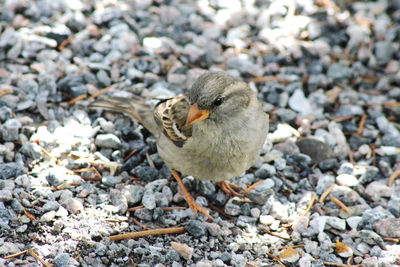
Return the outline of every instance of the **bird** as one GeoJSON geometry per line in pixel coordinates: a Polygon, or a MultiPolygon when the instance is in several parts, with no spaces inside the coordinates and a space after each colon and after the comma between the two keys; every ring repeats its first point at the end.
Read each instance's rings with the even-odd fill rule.
{"type": "Polygon", "coordinates": [[[257,98],[257,94],[252,90],[246,82],[223,71],[207,71],[195,80],[187,94],[182,94],[162,99],[156,104],[151,104],[136,96],[131,98],[111,97],[96,100],[88,105],[89,109],[101,109],[123,113],[140,122],[156,139],[158,153],[168,166],[179,185],[193,213],[197,215],[197,210],[212,220],[206,208],[196,203],[183,184],[179,174],[190,175],[202,181],[209,180],[219,183],[224,191],[232,189],[224,181],[242,174],[251,167],[259,156],[268,134],[269,124],[268,114],[263,111],[261,103],[257,98]]]}

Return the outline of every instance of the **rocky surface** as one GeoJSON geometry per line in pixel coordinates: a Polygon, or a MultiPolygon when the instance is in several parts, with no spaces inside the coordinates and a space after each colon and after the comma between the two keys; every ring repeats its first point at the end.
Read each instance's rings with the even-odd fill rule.
{"type": "Polygon", "coordinates": [[[151,0],[123,1],[5,0],[0,5],[0,266],[36,266],[40,259],[55,266],[297,266],[349,265],[378,266],[400,266],[400,179],[400,112],[400,1],[271,1],[231,0],[207,1],[151,0]],[[195,217],[187,206],[166,165],[157,154],[154,138],[136,122],[119,114],[87,110],[86,105],[99,94],[129,97],[134,94],[147,99],[186,92],[195,79],[206,70],[224,70],[247,81],[258,94],[271,118],[269,139],[259,159],[249,171],[231,181],[245,190],[258,181],[247,193],[245,198],[228,198],[214,183],[197,181],[190,177],[183,178],[185,185],[200,204],[209,208],[214,219],[209,223],[202,215],[195,217]],[[183,227],[184,233],[111,241],[110,236],[152,228],[183,227]],[[27,250],[19,256],[12,255],[27,250]]]}

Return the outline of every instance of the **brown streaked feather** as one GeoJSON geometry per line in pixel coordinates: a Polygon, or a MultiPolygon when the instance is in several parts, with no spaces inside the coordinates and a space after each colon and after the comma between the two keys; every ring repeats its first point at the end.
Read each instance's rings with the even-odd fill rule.
{"type": "Polygon", "coordinates": [[[163,129],[163,133],[170,139],[178,146],[182,146],[189,136],[190,137],[192,134],[192,126],[185,126],[187,114],[190,106],[188,99],[186,95],[178,95],[178,96],[171,98],[166,99],[160,102],[156,107],[154,112],[154,116],[156,121],[163,129]]]}

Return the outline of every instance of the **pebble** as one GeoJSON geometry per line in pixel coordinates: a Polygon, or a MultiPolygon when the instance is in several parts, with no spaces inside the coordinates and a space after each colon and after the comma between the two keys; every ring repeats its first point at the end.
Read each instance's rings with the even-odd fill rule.
{"type": "Polygon", "coordinates": [[[304,115],[311,114],[312,112],[312,108],[310,103],[303,93],[303,90],[299,89],[295,90],[291,97],[289,99],[288,103],[290,108],[304,115]]]}
{"type": "Polygon", "coordinates": [[[349,174],[344,173],[342,174],[341,174],[336,177],[336,181],[339,185],[348,186],[350,186],[349,187],[358,185],[359,183],[358,179],[354,176],[349,174]]]}
{"type": "Polygon", "coordinates": [[[375,222],[374,224],[374,228],[379,235],[383,236],[387,236],[393,238],[400,238],[400,219],[396,218],[391,218],[387,219],[381,220],[375,222]]]}
{"type": "Polygon", "coordinates": [[[62,205],[71,213],[74,214],[76,214],[83,211],[84,209],[82,202],[77,199],[73,198],[70,198],[65,201],[64,201],[62,205]]]}
{"type": "Polygon", "coordinates": [[[306,138],[299,140],[296,144],[299,148],[301,153],[305,154],[311,157],[313,162],[321,162],[325,161],[329,159],[333,156],[333,152],[329,145],[317,139],[311,138],[306,138]]]}
{"type": "Polygon", "coordinates": [[[134,205],[140,202],[142,199],[144,193],[144,189],[142,186],[136,185],[127,185],[121,190],[121,194],[124,195],[127,201],[128,205],[134,205]]]}
{"type": "Polygon", "coordinates": [[[102,135],[97,135],[95,140],[95,144],[100,147],[104,148],[117,149],[121,146],[121,142],[118,137],[113,134],[100,134],[102,135]]]}
{"type": "Polygon", "coordinates": [[[275,167],[271,165],[267,164],[262,164],[260,168],[255,172],[255,176],[258,178],[263,179],[269,178],[275,175],[276,173],[275,167]]]}
{"type": "Polygon", "coordinates": [[[344,231],[346,228],[346,224],[345,220],[335,217],[327,216],[326,219],[326,223],[333,228],[337,229],[338,230],[344,231]]]}
{"type": "Polygon", "coordinates": [[[354,216],[347,218],[346,221],[349,226],[353,229],[357,229],[358,225],[362,222],[362,217],[358,216],[354,216]]]}
{"type": "Polygon", "coordinates": [[[156,180],[159,176],[159,174],[158,170],[152,167],[148,166],[143,166],[142,168],[141,166],[137,172],[138,177],[142,179],[144,182],[148,182],[156,180]]]}
{"type": "Polygon", "coordinates": [[[16,119],[8,119],[3,125],[1,131],[2,135],[2,139],[7,142],[10,141],[15,141],[19,140],[19,131],[22,126],[22,124],[16,119]]]}
{"type": "Polygon", "coordinates": [[[186,226],[185,227],[189,234],[195,237],[198,237],[205,236],[207,229],[205,225],[201,222],[197,220],[190,220],[186,226]]]}
{"type": "Polygon", "coordinates": [[[365,242],[370,245],[379,245],[380,247],[384,247],[384,243],[382,238],[376,233],[370,230],[360,230],[358,234],[361,239],[365,242]]]}
{"type": "Polygon", "coordinates": [[[58,267],[65,266],[69,265],[70,257],[71,256],[67,253],[61,253],[57,255],[56,255],[54,259],[54,265],[58,267]]]}
{"type": "Polygon", "coordinates": [[[365,190],[365,193],[371,197],[374,201],[377,201],[383,197],[390,197],[392,190],[391,188],[386,185],[387,184],[382,181],[376,181],[369,183],[365,190]]]}
{"type": "Polygon", "coordinates": [[[106,185],[110,187],[113,187],[118,184],[121,183],[122,178],[119,176],[115,176],[107,175],[102,177],[102,182],[105,186],[106,185]]]}
{"type": "Polygon", "coordinates": [[[241,211],[241,209],[239,205],[233,203],[233,199],[230,199],[226,204],[224,210],[228,215],[235,216],[239,215],[241,211]]]}
{"type": "Polygon", "coordinates": [[[59,210],[57,209],[61,206],[60,205],[57,201],[49,201],[42,206],[42,211],[45,212],[59,210]]]}
{"type": "Polygon", "coordinates": [[[171,245],[174,250],[182,257],[186,260],[190,260],[191,259],[193,255],[194,249],[185,244],[180,243],[176,242],[171,242],[171,245]]]}

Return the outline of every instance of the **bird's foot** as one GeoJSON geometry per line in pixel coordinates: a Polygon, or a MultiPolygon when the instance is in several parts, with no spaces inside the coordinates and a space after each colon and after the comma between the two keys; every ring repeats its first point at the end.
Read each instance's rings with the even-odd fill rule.
{"type": "Polygon", "coordinates": [[[222,190],[229,196],[236,196],[242,198],[243,196],[243,194],[238,193],[238,192],[234,190],[236,190],[240,191],[243,190],[242,188],[234,184],[227,181],[219,181],[221,182],[217,182],[222,190]]]}
{"type": "Polygon", "coordinates": [[[175,179],[178,183],[181,188],[184,195],[189,206],[194,214],[197,216],[197,211],[201,212],[202,213],[211,221],[213,221],[213,219],[210,215],[206,208],[196,203],[192,197],[187,190],[182,181],[179,174],[174,170],[171,170],[171,172],[175,179]]]}

